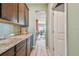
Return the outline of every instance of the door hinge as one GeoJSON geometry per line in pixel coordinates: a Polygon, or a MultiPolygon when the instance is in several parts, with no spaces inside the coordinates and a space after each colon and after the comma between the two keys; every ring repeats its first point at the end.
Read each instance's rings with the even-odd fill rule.
{"type": "Polygon", "coordinates": [[[53,50],[54,52],[54,47],[53,50]]]}

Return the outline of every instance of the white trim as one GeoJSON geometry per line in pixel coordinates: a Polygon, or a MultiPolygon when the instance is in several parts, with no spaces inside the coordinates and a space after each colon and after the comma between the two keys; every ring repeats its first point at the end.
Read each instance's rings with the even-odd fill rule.
{"type": "MultiPolygon", "coordinates": [[[[65,56],[67,56],[67,3],[64,3],[64,8],[65,20],[65,56]]],[[[54,7],[56,4],[51,7],[54,8],[54,7]]],[[[53,9],[53,11],[54,11],[54,10],[53,9]]]]}
{"type": "Polygon", "coordinates": [[[58,3],[53,3],[52,9],[54,9],[57,4],[58,3]]]}
{"type": "Polygon", "coordinates": [[[65,18],[65,56],[67,56],[67,4],[65,2],[64,6],[65,18]]]}

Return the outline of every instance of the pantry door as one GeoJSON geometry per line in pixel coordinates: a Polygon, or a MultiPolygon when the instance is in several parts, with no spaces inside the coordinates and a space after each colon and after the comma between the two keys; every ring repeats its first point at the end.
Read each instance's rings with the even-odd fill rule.
{"type": "Polygon", "coordinates": [[[54,55],[57,56],[65,56],[65,16],[63,11],[54,11],[54,55]]]}

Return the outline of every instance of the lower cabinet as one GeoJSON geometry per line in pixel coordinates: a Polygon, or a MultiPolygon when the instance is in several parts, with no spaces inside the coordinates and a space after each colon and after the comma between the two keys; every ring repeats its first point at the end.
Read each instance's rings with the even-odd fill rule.
{"type": "Polygon", "coordinates": [[[1,56],[30,56],[30,54],[32,50],[33,39],[32,34],[30,37],[25,40],[22,41],[16,45],[5,52],[0,55],[1,56]]]}
{"type": "Polygon", "coordinates": [[[10,49],[2,54],[0,55],[3,56],[14,56],[14,47],[10,49]]]}
{"type": "Polygon", "coordinates": [[[32,51],[33,47],[33,35],[31,35],[30,38],[30,53],[32,51]]]}
{"type": "Polygon", "coordinates": [[[33,35],[31,35],[27,40],[26,38],[27,45],[26,43],[27,47],[27,56],[29,56],[33,48],[33,35]]]}
{"type": "Polygon", "coordinates": [[[16,56],[26,56],[26,40],[23,41],[16,45],[16,56]]]}
{"type": "Polygon", "coordinates": [[[26,56],[26,52],[25,47],[24,45],[21,49],[16,52],[16,56],[26,56]]]}
{"type": "Polygon", "coordinates": [[[30,54],[30,39],[28,39],[30,38],[26,39],[27,44],[25,45],[27,45],[26,50],[27,48],[27,56],[31,55],[30,54]]]}

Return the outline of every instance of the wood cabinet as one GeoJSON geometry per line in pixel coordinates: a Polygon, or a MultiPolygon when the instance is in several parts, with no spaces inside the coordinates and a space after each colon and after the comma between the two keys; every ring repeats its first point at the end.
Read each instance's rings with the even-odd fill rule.
{"type": "Polygon", "coordinates": [[[29,37],[27,40],[26,38],[27,46],[27,56],[31,55],[30,54],[30,42],[29,37]]]}
{"type": "Polygon", "coordinates": [[[20,3],[19,6],[19,23],[22,25],[28,26],[29,24],[29,10],[26,4],[24,4],[20,3]]]}
{"type": "Polygon", "coordinates": [[[0,55],[3,56],[14,56],[14,47],[10,49],[2,54],[0,55]]]}
{"type": "Polygon", "coordinates": [[[19,23],[19,25],[24,26],[28,26],[29,22],[29,10],[26,4],[22,3],[1,3],[0,6],[0,18],[3,18],[10,21],[14,23],[19,23]]]}
{"type": "Polygon", "coordinates": [[[26,56],[26,48],[25,50],[26,46],[23,46],[20,50],[16,52],[16,56],[26,56]]]}
{"type": "Polygon", "coordinates": [[[2,3],[1,7],[2,5],[1,9],[2,7],[2,16],[1,17],[11,21],[17,23],[18,22],[17,15],[17,4],[15,3],[2,3]]]}
{"type": "Polygon", "coordinates": [[[30,56],[31,50],[32,52],[33,40],[33,35],[30,36],[30,37],[24,40],[17,44],[16,45],[5,52],[0,55],[2,56],[30,56]]]}
{"type": "Polygon", "coordinates": [[[26,56],[26,41],[25,40],[16,45],[16,56],[26,56]]]}
{"type": "Polygon", "coordinates": [[[25,5],[21,3],[22,4],[18,4],[19,6],[19,23],[22,25],[26,24],[24,22],[25,19],[23,18],[25,18],[24,15],[24,7],[25,5]]]}
{"type": "Polygon", "coordinates": [[[29,56],[33,48],[33,35],[31,35],[27,40],[26,38],[27,46],[27,56],[29,56]]]}
{"type": "Polygon", "coordinates": [[[33,47],[33,35],[31,35],[30,38],[30,53],[32,51],[33,47]]]}

